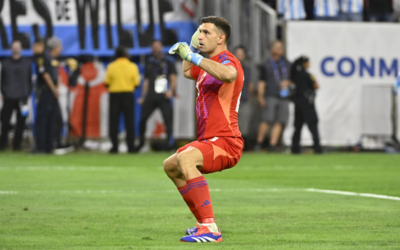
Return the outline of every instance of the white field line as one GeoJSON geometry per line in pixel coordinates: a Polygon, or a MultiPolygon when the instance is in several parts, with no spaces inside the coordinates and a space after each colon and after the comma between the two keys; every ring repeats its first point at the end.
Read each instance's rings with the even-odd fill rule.
{"type": "MultiPolygon", "coordinates": [[[[47,194],[99,194],[122,193],[176,193],[179,191],[171,189],[171,190],[165,189],[167,190],[70,190],[48,191],[45,190],[41,191],[0,191],[0,194],[18,194],[24,193],[47,194]]],[[[292,191],[296,191],[296,189],[210,189],[211,192],[273,192],[292,191]]]]}
{"type": "MultiPolygon", "coordinates": [[[[0,166],[0,171],[102,171],[125,170],[131,170],[141,166],[130,166],[126,167],[112,166],[106,166],[102,167],[98,166],[17,166],[13,167],[9,166],[0,166]]],[[[267,166],[263,167],[259,166],[258,167],[248,166],[243,166],[239,168],[246,170],[254,169],[263,170],[297,170],[300,168],[297,166],[280,166],[267,166]]],[[[325,167],[317,166],[313,166],[301,167],[302,170],[307,169],[309,170],[324,169],[345,170],[354,169],[354,166],[348,165],[337,165],[333,166],[323,166],[325,167]]],[[[157,167],[158,168],[163,169],[162,165],[157,167]]]]}
{"type": "Polygon", "coordinates": [[[356,168],[352,165],[340,165],[320,166],[317,165],[313,166],[300,166],[302,167],[291,165],[293,166],[282,166],[278,165],[272,166],[248,166],[244,165],[246,166],[240,166],[240,169],[245,170],[255,170],[253,169],[262,170],[283,170],[281,171],[290,170],[297,170],[301,169],[304,170],[322,170],[320,169],[327,170],[351,170],[356,168]]]}
{"type": "Polygon", "coordinates": [[[16,194],[19,192],[15,191],[0,191],[0,194],[16,194]]]}
{"type": "MultiPolygon", "coordinates": [[[[211,192],[291,192],[296,191],[307,192],[311,192],[342,195],[353,196],[359,196],[364,197],[381,199],[394,200],[400,201],[400,197],[389,196],[376,194],[360,193],[343,191],[331,190],[316,189],[312,188],[306,189],[289,189],[274,188],[270,189],[210,189],[211,192]]],[[[125,193],[176,193],[177,190],[124,190],[63,190],[61,191],[26,191],[25,193],[48,194],[102,194],[125,193]]],[[[15,194],[20,194],[25,192],[17,191],[0,191],[0,195],[15,194]]]]}
{"type": "Polygon", "coordinates": [[[45,167],[35,166],[30,166],[26,167],[0,167],[0,171],[107,171],[122,170],[126,170],[128,169],[132,171],[133,167],[125,167],[127,168],[120,167],[105,166],[107,167],[88,166],[83,167],[77,166],[49,166],[45,167]]]}
{"type": "Polygon", "coordinates": [[[329,190],[315,189],[311,188],[309,189],[305,189],[305,191],[310,192],[326,193],[331,194],[345,195],[352,196],[359,196],[372,198],[385,199],[392,200],[396,200],[400,201],[400,197],[398,197],[383,195],[374,194],[362,193],[349,192],[343,191],[329,190]]]}

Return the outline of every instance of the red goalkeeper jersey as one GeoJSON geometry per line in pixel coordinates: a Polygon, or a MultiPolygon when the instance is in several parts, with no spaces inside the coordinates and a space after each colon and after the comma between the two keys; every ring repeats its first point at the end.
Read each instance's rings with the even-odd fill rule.
{"type": "Polygon", "coordinates": [[[197,138],[199,141],[216,137],[241,137],[238,125],[238,111],[240,103],[240,98],[244,80],[244,75],[242,67],[238,59],[233,56],[229,51],[225,50],[219,54],[209,59],[227,66],[233,66],[237,72],[237,79],[231,83],[225,83],[215,78],[197,66],[193,66],[190,72],[192,77],[197,80],[196,86],[197,90],[196,114],[197,118],[197,138]]]}

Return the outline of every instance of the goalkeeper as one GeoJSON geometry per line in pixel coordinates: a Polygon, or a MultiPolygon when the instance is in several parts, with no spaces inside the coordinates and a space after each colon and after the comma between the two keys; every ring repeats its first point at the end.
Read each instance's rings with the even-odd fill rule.
{"type": "Polygon", "coordinates": [[[193,36],[190,47],[184,42],[177,43],[170,49],[169,54],[179,54],[183,61],[182,70],[185,77],[196,81],[197,97],[196,106],[197,128],[197,140],[177,150],[178,151],[164,161],[164,169],[169,178],[173,181],[186,203],[197,220],[196,227],[186,230],[187,236],[181,238],[181,242],[222,242],[222,234],[215,222],[211,199],[207,182],[203,175],[231,168],[237,164],[241,156],[244,144],[238,125],[238,112],[244,77],[243,71],[239,61],[227,49],[227,43],[231,34],[231,26],[223,17],[210,16],[200,19],[200,26],[193,36]],[[210,59],[203,58],[198,52],[207,53],[210,59]]]}

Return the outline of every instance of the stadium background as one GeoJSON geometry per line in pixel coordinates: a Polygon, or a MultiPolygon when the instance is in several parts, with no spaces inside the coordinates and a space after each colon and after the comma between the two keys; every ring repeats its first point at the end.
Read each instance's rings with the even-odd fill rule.
{"type": "MultiPolygon", "coordinates": [[[[57,36],[63,41],[63,58],[89,56],[94,62],[81,63],[82,70],[77,86],[67,89],[68,73],[61,71],[63,76],[60,102],[66,129],[68,120],[67,105],[71,111],[70,120],[72,128],[72,135],[81,136],[82,126],[82,109],[85,83],[89,83],[90,89],[87,123],[87,138],[106,139],[108,128],[108,95],[103,83],[106,66],[112,59],[114,47],[119,44],[128,46],[133,61],[137,62],[142,73],[144,65],[144,57],[151,52],[149,45],[153,39],[160,39],[165,45],[165,51],[177,41],[189,41],[199,16],[206,15],[212,11],[229,19],[233,27],[233,34],[229,46],[232,49],[243,43],[249,49],[249,61],[252,65],[254,82],[257,83],[258,72],[256,66],[266,60],[269,55],[268,47],[270,42],[277,38],[276,26],[278,21],[273,9],[261,1],[199,1],[109,1],[27,1],[1,1],[1,45],[0,56],[9,56],[8,46],[13,39],[21,39],[24,48],[23,55],[27,56],[31,55],[30,47],[35,38],[57,36]]],[[[376,137],[392,135],[391,87],[399,71],[399,53],[395,50],[400,41],[396,25],[392,24],[333,22],[334,23],[302,22],[297,21],[280,24],[281,32],[287,48],[287,56],[291,61],[303,54],[309,55],[312,63],[311,71],[317,78],[321,85],[316,101],[317,110],[320,115],[320,125],[322,144],[326,146],[349,146],[364,142],[366,148],[383,148],[383,141],[376,137]]],[[[174,139],[191,139],[195,137],[195,130],[193,102],[195,89],[189,81],[179,75],[177,87],[177,97],[174,101],[174,139]]],[[[148,124],[147,137],[164,137],[161,115],[157,111],[148,124]]],[[[287,125],[283,137],[284,144],[290,145],[292,131],[292,118],[287,125]]],[[[28,121],[32,126],[35,116],[35,99],[32,93],[30,116],[28,121]]],[[[303,130],[302,145],[311,145],[311,137],[307,130],[303,130]]],[[[140,117],[140,106],[138,106],[135,119],[138,124],[140,117]]],[[[400,124],[397,120],[396,130],[400,132],[400,124]]],[[[134,93],[136,97],[140,97],[140,89],[134,93]]],[[[180,68],[180,61],[176,60],[177,68],[180,68]]],[[[121,131],[125,130],[121,122],[121,131]]]]}
{"type": "MultiPolygon", "coordinates": [[[[1,29],[1,45],[0,56],[6,56],[10,55],[8,48],[13,39],[20,39],[25,49],[22,54],[29,57],[32,53],[30,49],[35,38],[42,38],[54,36],[59,37],[63,43],[62,58],[75,57],[92,58],[93,62],[80,63],[81,73],[76,87],[67,88],[68,80],[68,73],[61,67],[62,80],[60,104],[62,108],[65,127],[67,126],[67,99],[70,99],[72,134],[80,137],[82,129],[82,109],[85,83],[89,84],[89,99],[87,123],[87,138],[107,138],[108,132],[108,93],[103,84],[107,64],[113,59],[114,49],[119,43],[128,47],[133,60],[139,65],[140,71],[144,71],[143,61],[145,56],[151,53],[150,46],[153,39],[160,39],[165,46],[164,52],[178,40],[189,40],[196,27],[196,23],[191,19],[190,4],[186,8],[177,1],[172,2],[166,1],[93,1],[93,5],[88,1],[26,1],[2,1],[1,16],[4,29],[1,29]]],[[[188,92],[194,93],[194,86],[189,85],[180,73],[178,82],[177,95],[180,97],[175,100],[174,132],[175,138],[194,138],[193,104],[183,105],[192,102],[195,96],[187,95],[188,92]],[[184,121],[185,126],[179,126],[180,121],[184,121]]],[[[162,124],[161,113],[156,113],[148,123],[148,136],[154,134],[163,138],[163,129],[155,131],[162,124]]],[[[29,124],[34,124],[35,110],[34,92],[30,101],[32,107],[28,120],[29,124]]],[[[140,107],[136,107],[136,124],[140,119],[140,107]]],[[[140,87],[135,93],[136,98],[140,96],[141,92],[140,87]]],[[[120,130],[124,130],[122,122],[120,130]]],[[[136,126],[137,133],[140,126],[136,126]]]]}
{"type": "MultiPolygon", "coordinates": [[[[233,34],[229,49],[241,44],[248,46],[250,62],[256,76],[258,64],[268,58],[269,43],[279,36],[285,41],[288,58],[292,60],[302,54],[310,55],[313,72],[321,85],[317,100],[322,142],[324,146],[352,147],[360,143],[364,149],[383,151],[392,133],[392,88],[399,70],[399,23],[350,23],[306,21],[281,22],[272,8],[262,1],[214,0],[142,0],[138,1],[78,0],[0,0],[0,59],[9,56],[8,46],[14,38],[22,39],[25,49],[22,55],[31,56],[30,47],[36,36],[44,37],[54,35],[61,38],[64,46],[63,58],[93,55],[93,62],[81,63],[82,71],[77,87],[69,88],[73,115],[70,122],[75,128],[74,134],[80,136],[81,112],[85,84],[91,88],[87,135],[89,140],[107,140],[107,93],[102,84],[106,66],[112,60],[113,48],[120,43],[128,45],[132,58],[143,72],[144,58],[150,51],[149,44],[152,39],[165,39],[165,52],[174,41],[189,41],[199,17],[213,14],[224,16],[233,24],[233,34]]],[[[244,153],[239,165],[229,171],[207,176],[216,210],[216,215],[224,234],[224,244],[208,248],[224,249],[398,249],[400,230],[400,181],[399,156],[380,153],[328,153],[320,156],[308,155],[268,154],[262,153],[244,153]]],[[[194,249],[194,246],[182,246],[178,241],[185,229],[193,225],[193,219],[173,186],[162,171],[162,162],[168,153],[153,153],[115,156],[96,152],[81,151],[64,156],[36,155],[7,151],[0,154],[0,249],[194,249]]],[[[178,75],[178,97],[174,101],[174,137],[179,139],[189,140],[195,138],[194,107],[195,89],[193,84],[178,75]]],[[[163,136],[162,119],[158,113],[148,123],[148,137],[163,136]]],[[[66,113],[68,72],[61,69],[63,82],[61,103],[63,108],[65,127],[67,123],[66,113]]],[[[32,93],[30,118],[25,138],[31,138],[35,112],[35,99],[32,93]]],[[[292,119],[285,130],[284,143],[289,144],[292,131],[292,119]]],[[[302,145],[310,145],[309,132],[303,130],[302,145]]],[[[136,122],[139,121],[141,107],[137,107],[136,122]]],[[[27,146],[32,146],[33,140],[28,140],[27,146]]],[[[134,95],[140,96],[140,88],[134,95]]]]}

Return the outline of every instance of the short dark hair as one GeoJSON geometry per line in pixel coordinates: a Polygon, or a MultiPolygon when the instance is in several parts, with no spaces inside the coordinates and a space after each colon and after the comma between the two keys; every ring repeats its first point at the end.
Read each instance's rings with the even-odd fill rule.
{"type": "Polygon", "coordinates": [[[129,58],[129,53],[126,47],[122,45],[119,45],[115,50],[115,58],[120,58],[122,57],[129,58]]]}
{"type": "Polygon", "coordinates": [[[208,23],[212,23],[213,24],[220,30],[225,34],[225,43],[228,43],[229,40],[231,35],[231,26],[227,20],[222,17],[214,16],[207,16],[209,17],[204,17],[200,19],[200,24],[208,23]]]}
{"type": "Polygon", "coordinates": [[[161,40],[159,39],[153,39],[151,43],[152,44],[154,44],[156,42],[161,43],[159,44],[163,45],[161,40]]]}
{"type": "Polygon", "coordinates": [[[304,65],[304,63],[309,62],[309,58],[306,56],[301,56],[295,60],[291,66],[291,68],[290,77],[291,81],[296,83],[295,81],[297,76],[299,72],[305,70],[304,65]]]}
{"type": "Polygon", "coordinates": [[[45,40],[41,38],[38,38],[34,40],[34,44],[40,44],[45,45],[45,40]]]}

